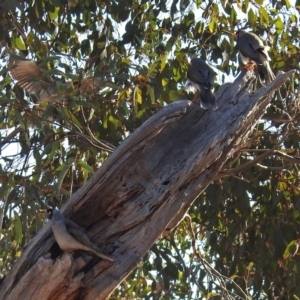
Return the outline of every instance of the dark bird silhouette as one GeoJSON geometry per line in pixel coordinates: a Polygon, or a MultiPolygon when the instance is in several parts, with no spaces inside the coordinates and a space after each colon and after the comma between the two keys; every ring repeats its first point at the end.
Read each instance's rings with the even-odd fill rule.
{"type": "Polygon", "coordinates": [[[200,106],[205,109],[216,109],[217,107],[216,99],[215,98],[211,91],[214,84],[214,73],[211,67],[208,66],[202,59],[198,58],[193,58],[190,63],[187,74],[188,81],[185,87],[187,91],[198,91],[200,94],[200,106]]]}
{"type": "Polygon", "coordinates": [[[253,33],[242,30],[238,30],[236,34],[235,33],[237,43],[237,47],[240,53],[241,59],[243,64],[249,67],[254,64],[257,66],[257,70],[261,84],[264,85],[271,83],[275,78],[275,76],[271,69],[269,64],[270,58],[268,54],[268,47],[264,45],[262,41],[258,36],[253,33]]]}

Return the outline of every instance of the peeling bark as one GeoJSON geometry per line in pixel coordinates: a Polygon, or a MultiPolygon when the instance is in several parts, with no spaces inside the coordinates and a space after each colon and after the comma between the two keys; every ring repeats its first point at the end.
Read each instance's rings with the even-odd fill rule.
{"type": "Polygon", "coordinates": [[[195,199],[217,176],[228,158],[238,150],[241,143],[249,134],[263,114],[276,89],[288,79],[295,71],[278,75],[270,85],[252,93],[253,74],[242,72],[233,84],[227,84],[221,87],[215,95],[218,100],[219,108],[215,111],[206,111],[186,100],[178,101],[167,106],[147,121],[122,143],[87,183],[72,196],[63,209],[64,214],[86,229],[93,242],[101,248],[104,252],[113,256],[117,262],[104,261],[86,252],[76,252],[72,254],[63,254],[55,242],[49,225],[44,227],[27,246],[0,288],[0,299],[12,300],[19,299],[27,300],[44,299],[83,299],[87,300],[106,299],[118,285],[136,266],[166,228],[173,228],[182,218],[195,199]]]}

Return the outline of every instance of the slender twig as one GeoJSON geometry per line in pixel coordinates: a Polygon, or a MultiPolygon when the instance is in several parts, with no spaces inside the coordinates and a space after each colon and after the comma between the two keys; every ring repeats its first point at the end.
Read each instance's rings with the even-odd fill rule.
{"type": "Polygon", "coordinates": [[[24,129],[20,128],[22,127],[18,127],[16,128],[9,134],[1,140],[1,147],[5,145],[6,143],[10,142],[12,138],[13,138],[24,129]]]}
{"type": "MultiPolygon", "coordinates": [[[[289,162],[293,164],[300,164],[300,158],[298,157],[289,155],[279,150],[274,150],[273,153],[279,156],[284,160],[289,162]]],[[[268,151],[271,149],[242,149],[241,152],[263,152],[268,151]]],[[[256,165],[263,168],[273,170],[282,170],[286,168],[284,167],[272,167],[264,166],[260,164],[257,163],[256,165]]]]}
{"type": "MultiPolygon", "coordinates": [[[[298,164],[300,163],[300,158],[290,156],[283,152],[277,149],[280,144],[284,141],[286,137],[289,133],[290,124],[288,124],[282,134],[280,139],[275,146],[271,149],[254,149],[250,151],[262,152],[264,152],[263,153],[252,160],[247,162],[240,166],[233,169],[227,170],[226,169],[221,171],[220,172],[214,179],[215,180],[220,179],[225,177],[234,176],[239,173],[244,171],[250,167],[256,165],[258,165],[262,160],[271,155],[276,154],[280,155],[282,158],[290,162],[298,164]]],[[[245,151],[250,152],[249,149],[243,149],[239,151],[247,152],[245,151]]],[[[279,171],[283,169],[283,167],[281,167],[276,171],[280,170],[279,171]]],[[[264,166],[260,164],[259,167],[263,167],[266,168],[264,166]]]]}
{"type": "Polygon", "coordinates": [[[285,171],[286,169],[286,167],[271,167],[267,166],[257,163],[256,165],[261,168],[266,170],[275,171],[285,171]]]}
{"type": "MultiPolygon", "coordinates": [[[[193,252],[195,256],[202,264],[205,269],[212,277],[216,276],[220,282],[220,285],[219,285],[215,283],[216,285],[217,286],[225,292],[227,296],[231,298],[231,295],[236,296],[238,296],[236,294],[230,291],[226,288],[226,284],[225,280],[230,281],[241,293],[245,298],[243,299],[248,299],[248,296],[240,286],[235,282],[231,279],[226,276],[221,274],[208,263],[199,253],[196,248],[196,240],[194,232],[192,226],[191,218],[188,214],[187,216],[186,214],[185,219],[187,222],[190,235],[192,240],[192,244],[193,252]]],[[[233,298],[231,299],[235,299],[237,298],[233,298]]]]}
{"type": "Polygon", "coordinates": [[[219,179],[226,177],[235,175],[236,174],[244,171],[250,167],[260,162],[274,152],[275,149],[271,149],[266,151],[257,157],[252,160],[247,162],[240,166],[236,168],[228,170],[222,170],[214,179],[214,180],[219,179]]]}

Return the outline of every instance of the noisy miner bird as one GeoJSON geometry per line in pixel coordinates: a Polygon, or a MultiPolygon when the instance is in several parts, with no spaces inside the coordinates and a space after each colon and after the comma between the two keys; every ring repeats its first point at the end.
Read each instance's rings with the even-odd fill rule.
{"type": "Polygon", "coordinates": [[[216,100],[211,90],[214,84],[214,72],[211,67],[208,66],[202,59],[198,58],[193,58],[190,63],[187,73],[188,80],[185,87],[186,91],[197,92],[197,90],[200,94],[200,106],[204,109],[213,109],[213,110],[217,109],[217,105],[216,100]]]}
{"type": "Polygon", "coordinates": [[[55,209],[48,209],[46,210],[41,210],[41,212],[46,213],[46,217],[51,220],[51,224],[53,232],[55,239],[59,246],[63,251],[70,252],[74,251],[79,250],[91,251],[99,257],[111,261],[115,260],[110,256],[102,253],[100,249],[92,243],[88,237],[81,229],[76,223],[71,220],[64,217],[59,210],[55,209]]]}
{"type": "Polygon", "coordinates": [[[251,69],[255,63],[256,64],[259,77],[261,84],[264,85],[271,83],[275,78],[275,76],[271,69],[269,64],[270,58],[267,51],[269,47],[265,46],[262,41],[258,36],[253,33],[242,30],[238,30],[234,36],[236,37],[237,47],[240,53],[241,59],[243,64],[247,66],[243,67],[246,69],[251,69]]]}
{"type": "MultiPolygon", "coordinates": [[[[39,102],[48,101],[50,100],[55,101],[59,101],[64,100],[65,97],[61,95],[59,87],[58,82],[56,82],[48,75],[46,71],[41,69],[37,64],[37,63],[12,53],[11,52],[8,64],[8,68],[11,74],[12,78],[18,81],[18,85],[25,90],[30,94],[35,96],[39,102]]],[[[84,79],[80,82],[66,83],[64,89],[67,93],[77,88],[79,89],[82,94],[84,92],[89,93],[97,91],[103,86],[103,82],[99,78],[89,77],[84,79]]]]}

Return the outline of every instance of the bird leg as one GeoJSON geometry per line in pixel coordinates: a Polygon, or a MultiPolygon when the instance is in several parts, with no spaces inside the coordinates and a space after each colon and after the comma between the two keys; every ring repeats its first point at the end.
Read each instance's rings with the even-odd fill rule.
{"type": "Polygon", "coordinates": [[[199,98],[200,94],[199,91],[196,91],[196,92],[192,100],[193,103],[199,105],[199,98]]]}
{"type": "Polygon", "coordinates": [[[248,71],[253,71],[255,67],[256,63],[250,60],[249,60],[247,64],[242,67],[243,70],[248,71]]]}

